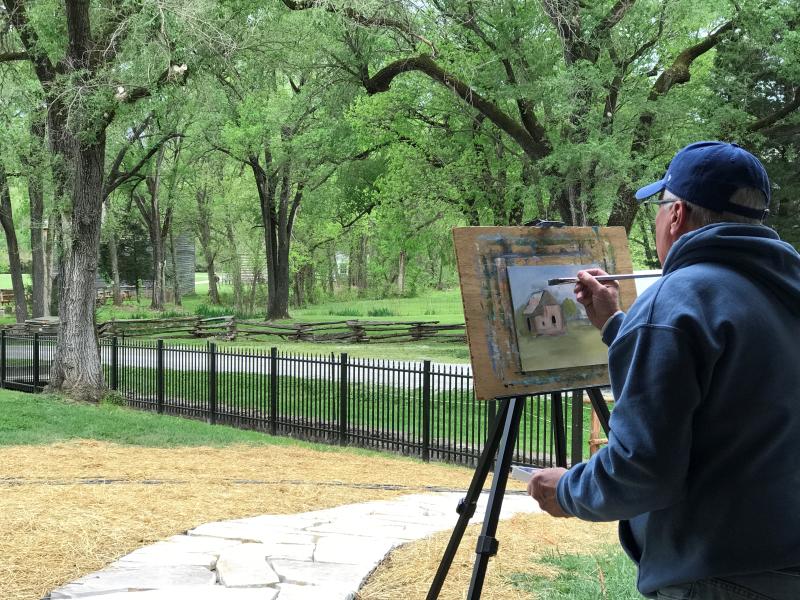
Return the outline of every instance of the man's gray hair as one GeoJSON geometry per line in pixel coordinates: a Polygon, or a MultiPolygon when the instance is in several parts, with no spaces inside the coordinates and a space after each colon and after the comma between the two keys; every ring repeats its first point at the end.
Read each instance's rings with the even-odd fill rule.
{"type": "MultiPolygon", "coordinates": [[[[665,190],[664,200],[681,200],[689,206],[687,221],[688,226],[692,229],[697,229],[712,224],[726,222],[749,224],[762,224],[762,219],[752,218],[728,212],[717,212],[681,199],[665,190]]],[[[765,195],[760,190],[753,188],[741,188],[734,193],[729,202],[741,206],[758,210],[763,210],[767,208],[765,195]]]]}

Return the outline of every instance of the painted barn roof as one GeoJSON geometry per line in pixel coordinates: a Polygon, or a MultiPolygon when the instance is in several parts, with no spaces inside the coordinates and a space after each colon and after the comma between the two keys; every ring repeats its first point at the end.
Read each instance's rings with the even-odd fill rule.
{"type": "Polygon", "coordinates": [[[523,311],[524,316],[533,314],[539,309],[549,305],[557,305],[559,304],[553,295],[547,290],[542,290],[534,292],[531,296],[526,307],[523,311]]]}

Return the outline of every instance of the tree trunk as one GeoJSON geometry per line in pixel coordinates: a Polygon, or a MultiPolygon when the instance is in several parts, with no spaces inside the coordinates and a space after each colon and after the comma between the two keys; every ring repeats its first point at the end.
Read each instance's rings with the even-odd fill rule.
{"type": "Polygon", "coordinates": [[[301,268],[294,274],[293,291],[293,301],[292,305],[296,308],[301,308],[304,303],[304,288],[303,277],[304,279],[303,269],[301,268]]]}
{"type": "MultiPolygon", "coordinates": [[[[277,218],[274,208],[274,198],[277,185],[275,177],[262,168],[257,156],[251,156],[249,163],[253,171],[259,195],[262,223],[265,241],[265,250],[267,262],[267,302],[266,319],[272,319],[272,300],[275,295],[275,263],[277,256],[276,222],[277,218]]],[[[266,168],[270,169],[271,157],[269,149],[265,147],[264,152],[266,168]]]]}
{"type": "Polygon", "coordinates": [[[621,226],[625,228],[626,233],[630,233],[639,205],[634,196],[634,191],[626,185],[621,185],[617,194],[617,199],[613,206],[607,222],[607,226],[621,226]]]}
{"type": "Polygon", "coordinates": [[[153,254],[153,271],[152,288],[151,309],[159,311],[164,311],[164,299],[163,274],[165,261],[164,256],[164,248],[158,221],[154,221],[149,229],[151,243],[153,254]]]}
{"type": "Polygon", "coordinates": [[[213,255],[206,254],[207,271],[209,282],[209,296],[210,302],[214,305],[220,305],[221,303],[218,290],[217,279],[217,275],[215,269],[215,260],[213,255]]]}
{"type": "Polygon", "coordinates": [[[406,260],[406,252],[403,250],[401,250],[399,255],[398,268],[397,287],[399,295],[403,295],[405,291],[405,282],[406,260]]]}
{"type": "Polygon", "coordinates": [[[117,243],[116,235],[112,226],[110,233],[109,232],[108,248],[112,274],[112,284],[113,302],[114,306],[121,306],[122,304],[121,286],[118,260],[117,243]]]}
{"type": "Polygon", "coordinates": [[[32,275],[32,311],[33,317],[49,316],[49,305],[46,294],[47,288],[45,282],[47,275],[43,237],[43,224],[44,203],[43,192],[42,161],[38,158],[44,146],[44,122],[40,119],[34,119],[31,126],[31,135],[37,142],[35,154],[26,161],[29,170],[28,177],[28,190],[30,210],[30,241],[32,257],[31,271],[32,275]]]}
{"type": "Polygon", "coordinates": [[[367,271],[368,263],[368,237],[366,234],[362,234],[360,238],[360,250],[359,267],[358,288],[363,291],[367,289],[368,283],[367,271]]]}
{"type": "Polygon", "coordinates": [[[335,290],[335,284],[337,272],[338,271],[335,253],[335,247],[333,243],[331,243],[327,252],[329,269],[328,270],[328,276],[327,280],[329,297],[333,297],[335,290]]]}
{"type": "Polygon", "coordinates": [[[358,262],[359,256],[359,252],[354,240],[351,239],[348,266],[348,288],[349,290],[357,286],[358,262]]]}
{"type": "Polygon", "coordinates": [[[303,280],[304,286],[304,299],[306,303],[311,303],[315,302],[315,293],[314,287],[316,276],[314,265],[313,263],[305,265],[304,269],[305,271],[303,280]]]}
{"type": "Polygon", "coordinates": [[[207,194],[207,190],[204,185],[203,189],[198,189],[196,193],[196,197],[198,208],[198,235],[206,263],[209,282],[209,297],[210,301],[213,305],[217,305],[221,304],[218,291],[215,269],[215,253],[212,247],[212,239],[210,223],[212,218],[207,194]]]}
{"type": "Polygon", "coordinates": [[[232,254],[232,272],[231,276],[234,289],[234,301],[236,312],[244,312],[244,295],[242,281],[241,259],[239,255],[235,236],[232,225],[228,222],[226,225],[226,231],[228,239],[229,248],[232,254]]]}
{"type": "Polygon", "coordinates": [[[268,300],[268,319],[277,319],[290,318],[288,308],[291,282],[289,264],[289,258],[291,238],[291,226],[289,214],[289,199],[292,191],[291,176],[291,166],[288,162],[282,167],[281,189],[279,200],[278,218],[276,223],[277,257],[267,264],[272,269],[268,271],[268,278],[273,279],[273,294],[268,300]]]}
{"type": "Polygon", "coordinates": [[[657,268],[659,264],[657,256],[651,243],[649,228],[647,223],[647,219],[643,218],[640,215],[639,223],[642,236],[642,245],[645,253],[645,257],[648,267],[653,268],[657,268]]]}
{"type": "Polygon", "coordinates": [[[56,355],[51,368],[50,387],[66,393],[77,399],[97,401],[101,398],[105,387],[95,326],[95,288],[100,240],[101,210],[103,199],[104,162],[106,141],[104,131],[95,133],[90,144],[75,139],[64,127],[51,134],[64,136],[71,141],[74,172],[70,232],[63,232],[65,243],[65,254],[62,262],[59,311],[60,321],[56,355]]]}
{"type": "MultiPolygon", "coordinates": [[[[62,229],[61,215],[58,210],[54,210],[51,214],[49,221],[48,234],[46,244],[46,248],[48,272],[46,280],[47,290],[45,296],[50,307],[50,315],[58,315],[59,301],[59,278],[61,270],[62,250],[62,229]]],[[[56,198],[61,197],[57,193],[56,198]]]]}
{"type": "Polygon", "coordinates": [[[261,276],[258,271],[254,270],[253,275],[250,292],[249,305],[248,309],[248,313],[252,313],[254,311],[255,303],[257,288],[258,283],[261,276]]]}
{"type": "Polygon", "coordinates": [[[22,323],[27,320],[28,316],[19,250],[14,224],[9,187],[4,164],[0,163],[0,222],[5,233],[7,245],[15,303],[15,315],[17,323],[22,323]]]}

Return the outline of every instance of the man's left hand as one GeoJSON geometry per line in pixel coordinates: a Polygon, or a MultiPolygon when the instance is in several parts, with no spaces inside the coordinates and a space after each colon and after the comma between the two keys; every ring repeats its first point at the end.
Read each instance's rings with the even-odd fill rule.
{"type": "Polygon", "coordinates": [[[553,517],[567,517],[571,516],[564,512],[557,500],[557,486],[560,479],[567,470],[563,468],[550,468],[537,471],[532,477],[527,488],[528,493],[537,501],[542,509],[553,517]]]}

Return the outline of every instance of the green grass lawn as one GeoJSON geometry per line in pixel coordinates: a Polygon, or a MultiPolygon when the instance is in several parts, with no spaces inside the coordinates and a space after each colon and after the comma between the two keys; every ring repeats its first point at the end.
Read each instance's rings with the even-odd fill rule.
{"type": "Polygon", "coordinates": [[[551,578],[529,574],[518,574],[511,576],[511,582],[519,589],[530,592],[542,600],[585,600],[599,598],[606,598],[616,600],[641,600],[641,596],[635,588],[636,567],[619,546],[609,546],[605,550],[590,554],[552,554],[539,561],[543,565],[555,568],[559,572],[555,578],[551,578]]]}
{"type": "MultiPolygon", "coordinates": [[[[12,289],[12,281],[10,273],[0,273],[0,289],[12,289]]],[[[23,284],[27,286],[31,285],[31,275],[29,274],[23,273],[23,284]]]]}
{"type": "Polygon", "coordinates": [[[125,444],[160,447],[187,446],[222,446],[236,443],[253,444],[292,444],[293,440],[268,436],[260,433],[221,426],[212,426],[201,422],[142,412],[106,403],[94,405],[72,403],[52,395],[38,395],[2,390],[0,394],[0,445],[20,445],[47,444],[76,439],[93,439],[125,444]]]}
{"type": "Polygon", "coordinates": [[[220,425],[211,425],[198,421],[140,411],[106,402],[96,405],[71,402],[55,395],[43,394],[36,395],[0,389],[0,446],[49,444],[78,439],[91,439],[129,445],[165,448],[187,446],[201,446],[224,447],[232,444],[267,445],[297,445],[327,452],[345,451],[378,456],[385,456],[373,451],[356,448],[347,448],[313,443],[220,425]]]}
{"type": "MultiPolygon", "coordinates": [[[[379,379],[368,383],[353,381],[348,384],[347,427],[351,436],[366,432],[389,439],[396,435],[414,444],[422,440],[422,388],[408,388],[412,381],[411,375],[407,382],[384,386],[379,379]]],[[[469,389],[435,390],[431,394],[430,437],[433,446],[477,451],[487,436],[490,408],[489,402],[475,401],[469,389]]],[[[278,421],[335,430],[339,422],[340,390],[338,381],[314,378],[309,374],[332,366],[307,366],[309,377],[279,376],[277,388],[278,421]]],[[[269,375],[250,372],[218,372],[216,382],[218,419],[250,419],[264,427],[270,414],[271,381],[269,375]]],[[[208,410],[209,378],[207,372],[166,369],[164,375],[165,411],[174,414],[200,415],[208,410]]],[[[520,423],[519,452],[546,460],[553,455],[550,402],[541,397],[533,397],[528,401],[520,423]]],[[[155,369],[139,367],[120,367],[118,372],[119,390],[133,401],[143,401],[153,409],[157,392],[157,374],[155,369]]],[[[584,457],[588,457],[588,442],[590,435],[590,409],[585,405],[582,416],[584,457]]],[[[573,437],[571,428],[572,404],[567,402],[564,410],[567,450],[569,456],[573,437]]],[[[267,370],[266,360],[260,359],[254,369],[267,370]]],[[[106,381],[110,381],[110,367],[105,366],[106,381]]],[[[193,359],[204,365],[205,356],[193,359]]]]}
{"type": "MultiPolygon", "coordinates": [[[[415,298],[393,298],[374,300],[333,301],[289,311],[294,319],[281,321],[285,323],[295,321],[305,322],[336,321],[353,319],[376,321],[438,321],[444,324],[464,323],[464,318],[459,289],[443,291],[431,291],[415,298]]],[[[346,353],[359,358],[377,358],[395,360],[431,360],[436,362],[457,363],[469,363],[469,351],[466,344],[457,342],[441,342],[430,340],[414,342],[356,344],[284,341],[275,335],[274,336],[242,337],[233,342],[218,342],[220,346],[247,348],[268,348],[274,345],[284,352],[301,354],[305,353],[323,355],[346,353]]],[[[196,294],[184,297],[180,307],[169,304],[163,313],[150,310],[148,299],[130,300],[120,307],[107,304],[97,310],[97,320],[154,318],[195,314],[210,316],[233,314],[233,307],[208,305],[207,290],[207,275],[199,272],[196,276],[196,294]]],[[[206,345],[206,339],[182,338],[182,342],[194,345],[206,345]]],[[[231,286],[219,286],[223,297],[232,295],[231,286]]]]}
{"type": "MultiPolygon", "coordinates": [[[[464,318],[460,290],[456,288],[442,291],[434,290],[428,291],[415,298],[357,299],[329,301],[301,308],[290,308],[292,320],[305,322],[330,321],[353,319],[384,321],[437,321],[445,324],[464,323],[464,318]]],[[[169,303],[165,306],[167,314],[190,314],[215,315],[234,314],[233,306],[213,306],[209,304],[207,284],[196,284],[196,293],[182,297],[182,307],[169,303]]],[[[109,303],[99,308],[97,312],[98,320],[108,320],[112,318],[156,318],[165,314],[150,310],[150,301],[143,296],[138,302],[134,299],[128,301],[121,307],[115,307],[109,303]]],[[[218,290],[225,300],[233,294],[232,286],[220,285],[218,290]]],[[[264,307],[256,305],[254,314],[249,317],[263,320],[264,307]]],[[[198,279],[204,274],[197,274],[198,279]]]]}

